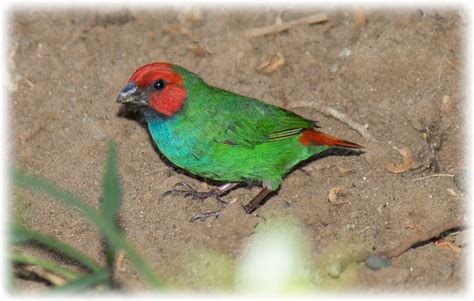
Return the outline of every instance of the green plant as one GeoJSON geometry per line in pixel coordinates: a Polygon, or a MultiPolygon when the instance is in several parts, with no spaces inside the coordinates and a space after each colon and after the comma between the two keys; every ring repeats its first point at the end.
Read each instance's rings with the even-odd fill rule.
{"type": "Polygon", "coordinates": [[[12,248],[9,253],[9,260],[14,263],[40,266],[45,270],[49,271],[66,279],[66,283],[56,288],[62,290],[69,289],[80,290],[102,284],[110,287],[112,282],[114,261],[118,250],[123,250],[147,285],[153,288],[163,288],[163,282],[146,263],[139,253],[127,240],[117,225],[116,217],[122,202],[122,193],[118,173],[116,148],[114,143],[109,143],[101,196],[102,202],[100,210],[96,210],[70,192],[38,176],[31,175],[13,167],[11,171],[11,177],[14,184],[43,193],[81,212],[85,218],[95,225],[102,235],[106,243],[106,266],[101,266],[93,260],[72,247],[49,237],[20,225],[11,225],[11,231],[10,240],[13,245],[32,240],[57,251],[75,260],[90,271],[86,274],[80,274],[55,263],[45,261],[22,253],[12,248]]]}

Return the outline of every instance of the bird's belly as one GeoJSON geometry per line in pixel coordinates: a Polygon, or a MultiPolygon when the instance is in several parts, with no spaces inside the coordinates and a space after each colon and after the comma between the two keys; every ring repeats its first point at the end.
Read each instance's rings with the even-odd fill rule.
{"type": "Polygon", "coordinates": [[[212,140],[207,140],[190,129],[182,129],[178,126],[174,126],[172,119],[165,122],[148,122],[151,136],[162,154],[175,165],[194,174],[215,180],[233,182],[245,180],[264,180],[280,178],[296,164],[310,156],[309,152],[303,150],[302,146],[295,140],[284,140],[263,144],[254,148],[216,143],[212,140]]]}

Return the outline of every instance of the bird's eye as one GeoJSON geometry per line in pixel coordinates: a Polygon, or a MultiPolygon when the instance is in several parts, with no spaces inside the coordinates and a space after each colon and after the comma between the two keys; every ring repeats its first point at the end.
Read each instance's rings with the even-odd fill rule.
{"type": "Polygon", "coordinates": [[[153,88],[156,90],[162,90],[165,86],[166,85],[164,80],[161,79],[156,81],[153,84],[153,88]]]}

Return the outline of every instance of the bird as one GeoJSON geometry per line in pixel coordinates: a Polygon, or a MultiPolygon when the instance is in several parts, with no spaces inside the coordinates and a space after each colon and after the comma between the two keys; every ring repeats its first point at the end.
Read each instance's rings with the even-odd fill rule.
{"type": "MultiPolygon", "coordinates": [[[[223,184],[206,192],[195,191],[189,184],[177,183],[174,188],[164,194],[184,193],[200,199],[210,197],[219,198],[242,183],[258,183],[263,187],[258,194],[243,207],[247,213],[251,213],[273,192],[278,190],[285,175],[291,171],[297,164],[329,149],[337,148],[350,149],[362,149],[361,145],[323,133],[316,121],[305,118],[293,112],[257,99],[240,95],[208,84],[198,75],[180,66],[164,62],[155,62],[140,67],[131,76],[116,98],[117,103],[141,109],[151,137],[161,154],[177,167],[201,178],[210,180],[223,184]]],[[[221,210],[196,214],[190,221],[204,220],[211,216],[218,217],[221,210]]]]}

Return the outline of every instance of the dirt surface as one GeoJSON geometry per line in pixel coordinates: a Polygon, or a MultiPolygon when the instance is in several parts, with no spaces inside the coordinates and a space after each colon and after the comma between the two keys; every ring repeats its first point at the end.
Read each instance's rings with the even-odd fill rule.
{"type": "MultiPolygon", "coordinates": [[[[405,10],[364,10],[365,22],[351,8],[327,11],[316,8],[301,10],[228,9],[202,10],[46,10],[35,12],[17,9],[9,13],[10,36],[8,52],[10,66],[11,164],[47,178],[77,194],[94,206],[98,206],[107,141],[113,139],[118,145],[124,200],[119,222],[129,238],[158,272],[170,282],[179,279],[185,269],[183,260],[192,250],[203,249],[238,258],[255,225],[276,214],[296,218],[307,233],[313,257],[317,259],[331,246],[349,243],[375,250],[390,248],[415,233],[465,214],[463,185],[451,177],[464,171],[464,60],[463,48],[467,21],[462,10],[435,10],[422,8],[405,10]],[[234,189],[223,199],[233,203],[217,220],[189,223],[190,216],[218,208],[212,198],[202,202],[192,201],[181,196],[170,196],[159,202],[158,197],[178,182],[186,182],[202,191],[211,186],[174,169],[162,160],[152,144],[146,129],[135,120],[120,116],[116,96],[136,67],[155,61],[172,62],[196,72],[210,84],[283,107],[318,121],[325,132],[365,145],[365,154],[350,156],[327,156],[302,166],[286,177],[279,191],[252,215],[245,214],[237,204],[246,203],[258,192],[259,187],[234,189]],[[242,34],[248,29],[273,24],[279,15],[285,21],[319,12],[328,13],[328,22],[297,26],[277,34],[250,38],[242,34]],[[356,122],[365,126],[375,140],[370,142],[344,123],[302,104],[328,106],[348,115],[356,122]],[[410,149],[416,160],[412,169],[399,173],[388,172],[386,165],[402,163],[402,157],[394,147],[410,149]],[[257,67],[279,52],[286,62],[269,75],[257,71],[257,67]],[[336,186],[342,189],[341,205],[328,201],[329,191],[336,186]],[[447,175],[416,180],[435,173],[447,175]]],[[[465,286],[465,232],[442,239],[451,243],[428,243],[408,251],[392,261],[392,266],[379,271],[372,271],[360,264],[347,288],[366,292],[383,291],[462,291],[465,286]]],[[[103,260],[100,236],[78,213],[46,197],[21,189],[13,189],[12,208],[17,218],[30,227],[72,245],[97,260],[103,260]]],[[[117,277],[125,289],[140,290],[145,286],[126,260],[117,277]]],[[[31,245],[28,252],[72,266],[71,262],[31,245]]],[[[32,290],[41,290],[45,285],[32,281],[18,280],[18,284],[32,290]]],[[[185,283],[188,287],[202,291],[208,288],[185,283]]]]}

